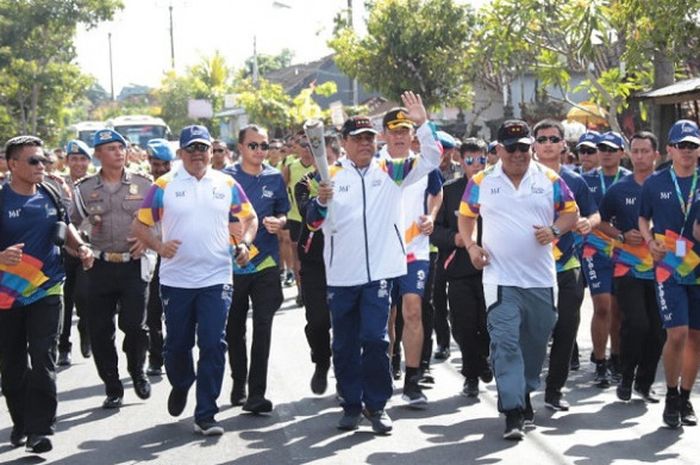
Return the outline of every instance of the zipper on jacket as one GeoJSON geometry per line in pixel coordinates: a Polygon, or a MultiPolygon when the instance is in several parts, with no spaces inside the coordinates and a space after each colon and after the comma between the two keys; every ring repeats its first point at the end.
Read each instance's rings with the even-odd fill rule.
{"type": "Polygon", "coordinates": [[[329,268],[332,267],[333,263],[334,253],[334,237],[332,234],[330,237],[330,255],[329,268]]]}
{"type": "Polygon", "coordinates": [[[367,274],[368,278],[368,282],[372,282],[370,270],[369,255],[368,234],[367,229],[366,206],[366,191],[364,177],[363,173],[356,167],[355,168],[361,179],[362,190],[363,208],[362,213],[363,221],[364,239],[365,253],[367,274]]]}
{"type": "Polygon", "coordinates": [[[394,228],[397,235],[398,240],[402,250],[403,254],[406,255],[406,252],[401,235],[396,224],[394,224],[394,228]]]}

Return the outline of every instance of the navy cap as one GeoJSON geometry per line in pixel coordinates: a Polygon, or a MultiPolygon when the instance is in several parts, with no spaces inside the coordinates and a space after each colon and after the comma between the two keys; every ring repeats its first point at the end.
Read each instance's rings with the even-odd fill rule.
{"type": "Polygon", "coordinates": [[[578,142],[575,148],[578,148],[582,146],[586,146],[592,148],[597,149],[597,145],[600,140],[600,133],[596,131],[587,131],[579,137],[578,142]]]}
{"type": "Polygon", "coordinates": [[[158,138],[156,139],[152,139],[148,141],[146,148],[149,157],[155,158],[164,161],[172,161],[175,157],[174,152],[167,140],[158,138]]]}
{"type": "Polygon", "coordinates": [[[530,135],[530,129],[526,122],[521,120],[507,120],[500,127],[497,134],[497,141],[504,145],[510,145],[518,143],[531,144],[533,141],[530,135]]]}
{"type": "Polygon", "coordinates": [[[77,154],[83,155],[89,159],[92,159],[91,155],[90,150],[86,143],[81,140],[70,140],[67,144],[65,148],[66,155],[77,154]]]}
{"type": "Polygon", "coordinates": [[[682,119],[674,123],[669,132],[669,144],[676,144],[682,142],[692,142],[700,145],[700,130],[694,121],[682,119]]]}
{"type": "Polygon", "coordinates": [[[129,146],[124,137],[119,133],[111,129],[103,129],[95,132],[93,140],[93,147],[97,147],[101,145],[113,142],[117,142],[121,143],[125,147],[129,146]]]}
{"type": "Polygon", "coordinates": [[[619,133],[613,131],[609,131],[602,134],[598,142],[598,145],[605,145],[617,149],[624,149],[625,144],[624,139],[619,133]]]}
{"type": "Polygon", "coordinates": [[[444,131],[437,131],[437,137],[440,143],[444,149],[452,149],[457,147],[457,142],[455,138],[448,133],[444,131]]]}
{"type": "Polygon", "coordinates": [[[489,143],[487,147],[487,153],[495,153],[498,142],[497,141],[493,141],[489,143]]]}
{"type": "Polygon", "coordinates": [[[406,108],[401,107],[397,107],[388,111],[383,118],[383,127],[390,130],[402,127],[409,128],[413,128],[414,124],[412,120],[408,119],[407,115],[408,111],[406,108]]]}
{"type": "Polygon", "coordinates": [[[184,148],[194,143],[202,143],[209,146],[212,146],[210,133],[206,127],[199,125],[193,125],[185,127],[181,130],[179,143],[181,148],[184,148]]]}
{"type": "Polygon", "coordinates": [[[341,132],[343,137],[352,136],[365,132],[370,132],[374,134],[378,134],[369,118],[365,116],[353,116],[345,121],[342,127],[341,132]]]}

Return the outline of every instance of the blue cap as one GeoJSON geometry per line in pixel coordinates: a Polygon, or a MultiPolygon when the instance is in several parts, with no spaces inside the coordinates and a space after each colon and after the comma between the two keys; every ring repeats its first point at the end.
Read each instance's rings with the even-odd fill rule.
{"type": "Polygon", "coordinates": [[[167,140],[158,138],[156,139],[152,139],[148,141],[146,148],[149,157],[155,158],[164,161],[172,161],[175,157],[174,152],[167,140]]]}
{"type": "Polygon", "coordinates": [[[95,132],[93,140],[93,147],[113,142],[120,142],[125,148],[128,144],[122,135],[115,131],[111,129],[103,129],[95,132]]]}
{"type": "Polygon", "coordinates": [[[74,154],[79,154],[91,159],[90,150],[86,143],[81,140],[70,140],[65,147],[65,151],[67,155],[74,154]]]}
{"type": "Polygon", "coordinates": [[[457,147],[457,142],[453,136],[444,131],[437,131],[437,136],[439,141],[444,149],[451,149],[457,147]]]}
{"type": "Polygon", "coordinates": [[[617,149],[624,149],[625,144],[624,139],[618,132],[609,131],[602,134],[598,142],[598,145],[605,145],[617,149]]]}
{"type": "Polygon", "coordinates": [[[207,128],[200,125],[193,125],[185,127],[181,130],[179,144],[180,142],[180,148],[184,148],[194,143],[202,143],[211,146],[211,137],[207,128]]]}
{"type": "Polygon", "coordinates": [[[495,151],[498,143],[497,141],[493,141],[489,143],[487,147],[487,153],[491,153],[495,151]]]}
{"type": "Polygon", "coordinates": [[[600,133],[596,131],[587,131],[579,137],[576,147],[577,148],[584,146],[590,147],[596,149],[601,137],[600,133]]]}
{"type": "Polygon", "coordinates": [[[674,123],[669,132],[668,141],[669,144],[676,144],[682,142],[692,142],[700,145],[700,130],[694,121],[682,119],[674,123]]]}

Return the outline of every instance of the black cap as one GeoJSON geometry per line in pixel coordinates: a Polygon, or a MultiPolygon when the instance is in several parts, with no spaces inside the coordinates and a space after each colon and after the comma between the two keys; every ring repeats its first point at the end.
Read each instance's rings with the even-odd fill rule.
{"type": "Polygon", "coordinates": [[[463,140],[460,148],[460,152],[463,153],[467,151],[477,152],[481,152],[486,153],[487,149],[487,143],[482,139],[474,137],[468,137],[463,140]]]}
{"type": "Polygon", "coordinates": [[[532,144],[533,141],[530,135],[531,133],[530,129],[526,122],[521,120],[507,120],[500,127],[497,134],[497,141],[504,145],[511,145],[517,143],[521,143],[532,144]]]}
{"type": "Polygon", "coordinates": [[[412,120],[408,119],[407,115],[408,111],[406,108],[401,107],[397,107],[390,110],[384,115],[383,120],[383,129],[395,129],[400,127],[413,128],[414,124],[412,120]]]}
{"type": "Polygon", "coordinates": [[[345,121],[342,127],[341,132],[344,138],[348,136],[353,136],[365,132],[370,132],[374,134],[378,134],[369,118],[365,116],[353,116],[345,121]]]}

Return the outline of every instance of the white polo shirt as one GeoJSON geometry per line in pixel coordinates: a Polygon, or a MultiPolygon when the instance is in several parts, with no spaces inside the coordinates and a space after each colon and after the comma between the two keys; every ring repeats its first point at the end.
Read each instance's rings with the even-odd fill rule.
{"type": "Polygon", "coordinates": [[[483,269],[483,283],[488,284],[526,288],[547,288],[556,286],[556,270],[552,244],[542,245],[536,241],[534,225],[551,226],[558,213],[575,213],[577,209],[573,195],[566,184],[556,172],[532,160],[517,189],[503,171],[501,161],[472,177],[467,186],[460,205],[460,214],[473,218],[482,215],[482,245],[490,255],[490,264],[483,269]]]}
{"type": "Polygon", "coordinates": [[[236,218],[242,219],[252,214],[253,209],[246,195],[232,177],[210,168],[200,180],[191,175],[182,166],[157,179],[151,188],[138,214],[138,219],[149,227],[161,222],[163,242],[178,240],[182,243],[173,259],[162,258],[160,270],[160,283],[172,287],[195,289],[222,284],[232,284],[232,249],[228,225],[236,218]]]}

